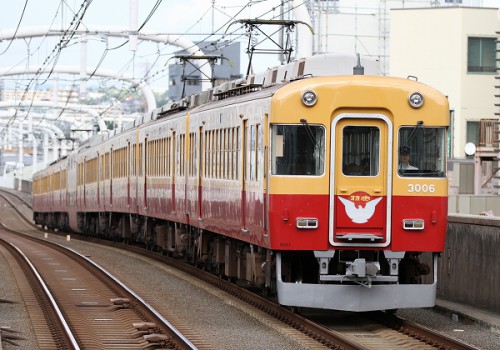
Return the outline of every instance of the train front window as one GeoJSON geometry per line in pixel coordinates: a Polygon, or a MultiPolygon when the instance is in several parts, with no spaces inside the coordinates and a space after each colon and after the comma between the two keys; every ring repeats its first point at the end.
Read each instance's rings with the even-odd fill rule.
{"type": "Polygon", "coordinates": [[[312,176],[324,174],[325,153],[325,128],[322,126],[306,124],[300,125],[272,125],[271,155],[272,161],[272,175],[301,175],[312,176]]]}
{"type": "Polygon", "coordinates": [[[350,176],[377,176],[379,172],[380,135],[379,128],[372,126],[348,126],[343,129],[342,159],[343,169],[343,174],[350,176]]]}
{"type": "Polygon", "coordinates": [[[399,131],[398,158],[398,175],[405,177],[445,177],[446,173],[446,128],[442,127],[425,127],[420,124],[413,126],[401,127],[399,131]]]}

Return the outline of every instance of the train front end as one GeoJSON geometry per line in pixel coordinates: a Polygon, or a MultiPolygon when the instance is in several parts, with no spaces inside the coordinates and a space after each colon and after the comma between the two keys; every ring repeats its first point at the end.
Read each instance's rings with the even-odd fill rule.
{"type": "Polygon", "coordinates": [[[278,298],[282,305],[353,311],[361,311],[434,306],[436,296],[438,255],[444,249],[447,219],[447,196],[446,157],[449,108],[446,97],[430,87],[408,79],[362,76],[306,78],[289,84],[274,94],[270,115],[270,167],[268,189],[271,244],[275,253],[278,298]]]}

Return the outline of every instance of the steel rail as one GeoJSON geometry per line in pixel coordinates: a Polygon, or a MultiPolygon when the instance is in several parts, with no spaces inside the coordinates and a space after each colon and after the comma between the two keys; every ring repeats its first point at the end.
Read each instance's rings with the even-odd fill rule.
{"type": "MultiPolygon", "coordinates": [[[[63,314],[62,313],[60,308],[45,282],[36,268],[25,254],[15,245],[0,238],[0,240],[5,247],[12,253],[19,258],[24,265],[29,268],[29,270],[46,298],[50,304],[50,306],[57,316],[57,323],[63,332],[65,343],[64,348],[68,349],[79,350],[80,347],[63,314]]],[[[0,222],[0,226],[7,230],[4,226],[0,222]]]]}
{"type": "Polygon", "coordinates": [[[68,251],[80,257],[80,259],[85,260],[88,264],[92,266],[105,276],[110,279],[127,293],[140,303],[141,306],[149,311],[163,327],[168,329],[175,337],[179,341],[185,346],[189,349],[194,350],[198,348],[188,339],[173,325],[166,319],[155,309],[141,297],[127,286],[120,281],[120,280],[98,264],[85,256],[76,251],[72,249],[56,243],[53,243],[54,245],[59,246],[61,250],[68,251]]]}
{"type": "MultiPolygon", "coordinates": [[[[195,275],[200,279],[242,299],[260,309],[282,320],[282,321],[299,330],[307,329],[311,333],[311,338],[315,338],[319,342],[325,344],[333,348],[352,349],[362,349],[359,344],[352,341],[338,332],[333,331],[292,312],[287,309],[251,292],[244,290],[233,284],[223,280],[216,276],[208,274],[196,268],[181,261],[164,256],[164,255],[148,252],[150,258],[163,262],[180,270],[190,274],[195,275]]],[[[388,317],[382,317],[371,314],[381,323],[410,337],[443,349],[477,350],[479,348],[474,347],[462,342],[438,333],[427,328],[393,315],[385,315],[388,317]]],[[[144,249],[138,247],[121,244],[112,243],[98,239],[75,235],[76,236],[89,241],[95,241],[105,245],[115,246],[121,246],[124,250],[132,251],[138,254],[143,254],[144,249]]],[[[137,300],[143,300],[131,291],[137,300]]],[[[83,256],[81,257],[93,264],[95,263],[83,256]]]]}
{"type": "MultiPolygon", "coordinates": [[[[75,256],[107,279],[111,281],[126,294],[132,298],[138,303],[140,307],[146,310],[152,318],[154,318],[158,326],[164,329],[168,330],[168,334],[176,344],[178,344],[184,349],[194,350],[199,349],[191,341],[184,336],[181,332],[140,296],[123,283],[116,277],[101,266],[87,257],[72,249],[59,244],[50,242],[28,235],[23,235],[25,238],[50,246],[66,255],[70,256],[74,259],[75,256]]],[[[42,288],[50,293],[42,278],[33,265],[20,249],[13,247],[27,262],[34,271],[38,280],[43,283],[42,288]]],[[[4,230],[15,233],[18,232],[6,227],[1,222],[0,225],[4,230]]],[[[64,328],[69,331],[69,326],[64,319],[64,328]]],[[[48,297],[55,306],[55,300],[50,294],[48,297]]],[[[62,316],[61,312],[58,307],[56,313],[62,316]]],[[[74,347],[75,350],[80,348],[74,347]]],[[[10,243],[6,242],[5,243],[10,245],[10,243]]],[[[5,198],[2,194],[0,196],[5,198]]],[[[11,205],[12,203],[8,201],[11,205]]]]}

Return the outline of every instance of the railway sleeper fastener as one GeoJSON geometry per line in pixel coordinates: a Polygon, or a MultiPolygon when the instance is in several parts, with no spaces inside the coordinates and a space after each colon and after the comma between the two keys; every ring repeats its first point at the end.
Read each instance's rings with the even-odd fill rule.
{"type": "Polygon", "coordinates": [[[152,322],[136,322],[138,323],[133,323],[133,327],[139,331],[149,331],[156,328],[156,324],[152,322]]]}
{"type": "Polygon", "coordinates": [[[129,303],[130,303],[130,299],[126,298],[123,298],[120,297],[116,298],[112,298],[110,299],[111,303],[112,303],[117,306],[121,306],[125,308],[128,307],[129,303]]]}
{"type": "Polygon", "coordinates": [[[165,343],[171,339],[167,336],[163,334],[153,333],[155,334],[151,334],[145,335],[143,337],[147,342],[151,343],[155,343],[159,344],[161,343],[165,343]]]}

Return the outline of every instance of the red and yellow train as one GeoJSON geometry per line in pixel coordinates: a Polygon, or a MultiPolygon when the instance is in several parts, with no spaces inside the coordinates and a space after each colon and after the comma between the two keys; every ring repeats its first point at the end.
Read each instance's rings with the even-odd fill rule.
{"type": "Polygon", "coordinates": [[[308,72],[319,61],[301,60],[282,68],[271,70],[260,78],[253,76],[155,110],[121,130],[95,136],[71,154],[35,174],[33,180],[33,206],[35,222],[46,227],[77,231],[86,235],[141,242],[155,249],[182,256],[226,278],[243,280],[277,294],[280,303],[287,306],[360,311],[432,306],[435,302],[438,253],[444,250],[447,219],[447,194],[446,157],[449,110],[447,98],[433,88],[409,79],[359,75],[309,77],[308,72]],[[432,253],[432,267],[419,262],[420,253],[432,253]],[[422,284],[421,275],[431,272],[434,276],[422,284]]]}

